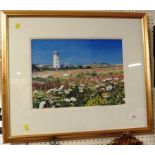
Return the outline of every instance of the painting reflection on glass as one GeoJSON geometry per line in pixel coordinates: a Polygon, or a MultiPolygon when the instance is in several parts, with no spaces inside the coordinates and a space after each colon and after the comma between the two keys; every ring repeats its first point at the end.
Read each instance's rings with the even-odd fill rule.
{"type": "Polygon", "coordinates": [[[97,106],[118,105],[125,104],[124,81],[123,66],[123,62],[122,39],[31,39],[32,65],[32,78],[33,108],[55,108],[72,107],[97,106]]]}

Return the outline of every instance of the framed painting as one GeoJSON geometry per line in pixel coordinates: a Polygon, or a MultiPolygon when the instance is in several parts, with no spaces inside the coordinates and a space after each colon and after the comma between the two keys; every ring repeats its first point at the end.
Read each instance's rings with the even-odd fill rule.
{"type": "Polygon", "coordinates": [[[95,11],[12,11],[4,11],[2,14],[2,33],[3,37],[2,60],[2,76],[3,118],[3,131],[4,143],[15,143],[44,141],[78,139],[118,135],[123,132],[140,133],[149,133],[153,131],[152,118],[152,98],[148,39],[147,16],[143,13],[123,13],[95,11]]]}

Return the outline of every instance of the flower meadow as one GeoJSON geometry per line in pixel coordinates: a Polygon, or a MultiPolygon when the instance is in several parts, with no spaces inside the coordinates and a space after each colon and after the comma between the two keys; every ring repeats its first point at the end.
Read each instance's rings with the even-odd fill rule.
{"type": "Polygon", "coordinates": [[[53,108],[72,107],[95,106],[114,105],[118,105],[125,104],[124,80],[122,67],[113,66],[109,68],[103,69],[105,68],[85,69],[78,70],[52,71],[38,71],[33,73],[32,81],[33,99],[33,108],[53,108]]]}

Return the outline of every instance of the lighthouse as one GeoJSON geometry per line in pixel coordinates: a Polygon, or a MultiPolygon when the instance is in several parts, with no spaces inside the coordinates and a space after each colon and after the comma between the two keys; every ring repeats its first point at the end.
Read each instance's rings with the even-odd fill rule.
{"type": "Polygon", "coordinates": [[[60,67],[59,57],[59,53],[56,51],[54,51],[53,54],[53,68],[55,69],[59,69],[60,67]]]}

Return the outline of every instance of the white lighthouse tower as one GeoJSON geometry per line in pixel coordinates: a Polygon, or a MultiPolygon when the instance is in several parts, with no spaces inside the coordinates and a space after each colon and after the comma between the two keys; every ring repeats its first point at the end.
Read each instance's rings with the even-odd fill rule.
{"type": "Polygon", "coordinates": [[[59,57],[59,53],[56,51],[54,51],[53,56],[53,68],[55,69],[59,69],[60,67],[59,57]]]}

